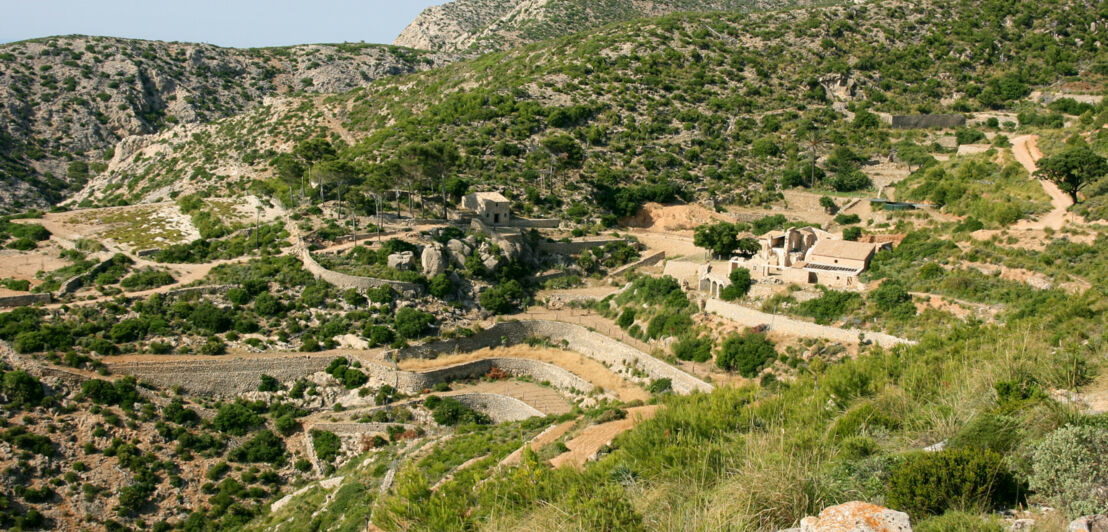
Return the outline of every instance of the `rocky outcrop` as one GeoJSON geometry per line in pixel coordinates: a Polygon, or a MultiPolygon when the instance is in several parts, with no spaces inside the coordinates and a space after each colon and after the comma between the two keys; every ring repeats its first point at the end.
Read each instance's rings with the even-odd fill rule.
{"type": "Polygon", "coordinates": [[[1104,515],[1094,515],[1090,516],[1083,516],[1071,522],[1067,528],[1067,532],[1108,532],[1108,516],[1104,515]]]}
{"type": "MultiPolygon", "coordinates": [[[[30,174],[19,187],[0,179],[0,211],[11,207],[17,200],[29,205],[44,205],[60,199],[43,184],[47,174],[81,183],[98,172],[98,166],[111,157],[115,145],[127,137],[152,134],[175,124],[200,123],[234,115],[260,104],[265,97],[293,91],[340,92],[364,86],[382,77],[428,69],[436,64],[436,59],[415,51],[380,45],[308,45],[278,48],[248,49],[223,48],[205,44],[179,43],[68,35],[0,45],[0,167],[0,177],[30,174]]],[[[118,147],[123,151],[136,152],[139,140],[118,147]]]]}
{"type": "Polygon", "coordinates": [[[414,253],[410,251],[401,252],[390,254],[387,258],[387,264],[389,268],[400,270],[412,270],[415,258],[414,253]]]}
{"type": "Polygon", "coordinates": [[[435,51],[454,56],[473,56],[574,33],[616,22],[681,12],[732,11],[748,11],[814,3],[794,0],[637,0],[633,2],[581,2],[577,0],[455,0],[423,11],[394,41],[395,45],[435,51]]]}
{"type": "Polygon", "coordinates": [[[444,255],[444,250],[442,245],[438,243],[434,243],[423,248],[421,255],[421,266],[423,275],[429,278],[431,278],[446,272],[447,266],[447,260],[444,255]]]}
{"type": "Polygon", "coordinates": [[[824,509],[817,517],[807,517],[802,520],[800,528],[790,530],[796,532],[912,532],[908,514],[864,502],[854,501],[824,509]]]}

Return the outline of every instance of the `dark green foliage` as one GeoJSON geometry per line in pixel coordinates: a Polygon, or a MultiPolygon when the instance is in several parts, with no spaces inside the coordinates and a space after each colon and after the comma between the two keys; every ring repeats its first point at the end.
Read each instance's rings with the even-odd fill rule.
{"type": "Polygon", "coordinates": [[[264,292],[256,297],[253,304],[255,312],[259,315],[264,316],[274,316],[283,311],[283,305],[277,298],[268,292],[264,292]]]}
{"type": "Polygon", "coordinates": [[[834,321],[858,308],[863,300],[858,293],[831,290],[827,290],[821,297],[805,301],[795,306],[795,310],[798,314],[815,318],[816,322],[824,324],[834,321]]]}
{"type": "Polygon", "coordinates": [[[696,362],[704,362],[710,360],[712,356],[711,352],[713,345],[711,338],[707,337],[698,337],[689,336],[680,338],[672,347],[674,356],[680,360],[690,360],[696,362]]]}
{"type": "Polygon", "coordinates": [[[757,252],[759,248],[758,242],[751,238],[738,238],[743,228],[738,225],[720,221],[718,224],[698,226],[694,232],[694,245],[709,250],[714,256],[723,257],[729,256],[736,252],[744,256],[750,256],[757,252]]]}
{"type": "Polygon", "coordinates": [[[910,317],[916,314],[915,306],[911,303],[912,299],[907,290],[901,282],[893,280],[889,280],[882,283],[868,295],[868,300],[882,312],[891,314],[901,317],[910,317]]]}
{"type": "Polygon", "coordinates": [[[680,187],[667,181],[659,183],[625,187],[611,187],[603,184],[597,185],[595,198],[600,205],[617,217],[633,216],[642,205],[648,202],[669,203],[678,198],[681,194],[680,187]]]}
{"type": "Polygon", "coordinates": [[[770,362],[776,358],[776,352],[773,343],[768,340],[764,334],[752,331],[748,331],[740,335],[733,334],[724,341],[716,358],[716,363],[720,368],[730,371],[736,371],[741,375],[748,378],[754,378],[770,362]]]}
{"type": "Polygon", "coordinates": [[[397,336],[403,339],[414,339],[422,337],[428,330],[435,319],[432,314],[410,307],[405,307],[398,310],[394,319],[394,328],[397,336]]]}
{"type": "Polygon", "coordinates": [[[976,129],[960,128],[955,133],[956,140],[959,145],[978,143],[987,139],[984,133],[976,129]]]}
{"type": "Polygon", "coordinates": [[[136,382],[133,377],[125,377],[112,382],[97,379],[93,379],[83,382],[81,386],[81,392],[84,397],[96,403],[106,405],[119,405],[129,408],[134,404],[142,401],[135,386],[136,382]]]}
{"type": "Polygon", "coordinates": [[[834,222],[841,225],[856,224],[861,221],[860,217],[856,214],[839,214],[834,218],[834,222]]]}
{"type": "Polygon", "coordinates": [[[373,346],[387,345],[392,343],[395,339],[395,333],[389,327],[382,325],[368,325],[366,329],[363,331],[363,335],[368,338],[373,346]]]}
{"type": "Polygon", "coordinates": [[[853,226],[844,228],[843,233],[843,239],[849,241],[856,241],[860,238],[862,234],[862,229],[859,227],[853,226]]]}
{"type": "Polygon", "coordinates": [[[1108,160],[1094,152],[1086,145],[1067,147],[1063,152],[1056,155],[1040,159],[1037,163],[1039,168],[1037,174],[1057,184],[1060,189],[1070,195],[1074,202],[1078,201],[1078,191],[1086,185],[1098,178],[1108,174],[1108,160]]]}
{"type": "Polygon", "coordinates": [[[19,449],[32,452],[39,455],[48,457],[54,454],[54,447],[49,437],[35,434],[30,432],[24,427],[20,425],[16,425],[9,428],[0,433],[0,439],[19,449]]]}
{"type": "Polygon", "coordinates": [[[276,392],[281,388],[280,383],[277,379],[271,376],[263,374],[260,379],[261,381],[258,388],[258,391],[265,392],[276,392]]]}
{"type": "Polygon", "coordinates": [[[691,317],[687,314],[683,312],[669,314],[665,313],[657,315],[648,322],[647,333],[647,337],[652,339],[657,338],[663,338],[677,336],[691,329],[693,325],[691,317]]]}
{"type": "Polygon", "coordinates": [[[337,458],[341,449],[341,441],[337,435],[329,431],[313,430],[311,432],[312,444],[317,457],[322,461],[326,463],[331,463],[337,458]]]}
{"type": "Polygon", "coordinates": [[[733,301],[746,296],[750,289],[753,283],[749,269],[739,267],[732,271],[729,275],[730,284],[723,289],[720,294],[720,298],[726,301],[733,301]]]}
{"type": "MultiPolygon", "coordinates": [[[[479,301],[482,307],[495,314],[504,314],[509,313],[518,308],[524,299],[526,294],[521,284],[517,281],[513,279],[501,284],[495,285],[484,290],[479,296],[479,301]]],[[[399,328],[396,332],[400,333],[399,328]]]]}
{"type": "Polygon", "coordinates": [[[636,310],[633,308],[625,308],[617,320],[617,325],[622,328],[626,329],[631,326],[634,322],[636,317],[636,310]]]}
{"type": "Polygon", "coordinates": [[[16,370],[3,373],[2,381],[0,381],[0,389],[8,405],[15,409],[26,408],[32,408],[39,405],[45,395],[42,383],[24,371],[16,370]]]}
{"type": "Polygon", "coordinates": [[[124,288],[131,291],[145,290],[167,285],[172,284],[177,281],[168,273],[163,271],[147,270],[132,274],[120,281],[120,285],[124,288]]]}
{"type": "Polygon", "coordinates": [[[263,418],[257,414],[241,402],[222,404],[213,419],[213,427],[222,432],[237,436],[244,435],[251,430],[262,424],[263,418]]]}
{"type": "Polygon", "coordinates": [[[950,442],[951,448],[972,448],[992,451],[1001,454],[1005,454],[1013,450],[1020,440],[1018,429],[1019,425],[1018,421],[1008,416],[986,412],[973,418],[950,442]]]}
{"type": "Polygon", "coordinates": [[[491,424],[490,418],[486,415],[477,411],[450,397],[441,398],[437,396],[429,396],[425,402],[425,406],[432,410],[432,416],[436,423],[448,426],[455,426],[461,424],[491,424]]]}
{"type": "Polygon", "coordinates": [[[1002,455],[992,451],[972,448],[963,448],[929,453],[917,452],[907,455],[902,463],[893,473],[889,480],[888,505],[895,509],[907,512],[913,516],[939,515],[948,510],[980,511],[1006,507],[1019,502],[1025,491],[1006,467],[1002,455]]]}
{"type": "Polygon", "coordinates": [[[453,292],[453,284],[448,275],[444,273],[435,276],[429,280],[429,292],[434,296],[441,299],[447,299],[453,292]]]}
{"type": "Polygon", "coordinates": [[[230,330],[234,322],[234,314],[232,310],[218,307],[209,302],[205,301],[194,307],[189,319],[192,325],[200,329],[213,333],[222,333],[230,330]]]}
{"type": "Polygon", "coordinates": [[[284,461],[285,453],[285,448],[283,440],[269,430],[261,430],[251,439],[229,453],[229,459],[239,462],[277,464],[284,461]]]}
{"type": "Polygon", "coordinates": [[[658,394],[672,391],[672,381],[668,378],[654,379],[648,387],[648,391],[654,394],[658,394]]]}

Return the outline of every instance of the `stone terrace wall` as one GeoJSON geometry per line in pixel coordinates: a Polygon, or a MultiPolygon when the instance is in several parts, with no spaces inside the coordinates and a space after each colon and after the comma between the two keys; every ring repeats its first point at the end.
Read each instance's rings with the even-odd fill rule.
{"type": "Polygon", "coordinates": [[[544,413],[519,400],[509,396],[494,394],[471,393],[469,394],[458,394],[449,396],[467,406],[488,415],[494,423],[523,420],[532,417],[545,417],[544,413]]]}
{"type": "Polygon", "coordinates": [[[846,343],[858,343],[860,334],[863,334],[865,339],[870,340],[885,348],[901,344],[914,344],[914,342],[887,334],[856,329],[846,329],[816,324],[783,316],[770,314],[713,298],[708,300],[705,308],[707,312],[712,312],[748,327],[766,326],[768,330],[789,335],[811,338],[821,338],[846,343]]]}
{"type": "Polygon", "coordinates": [[[548,228],[552,229],[560,226],[561,221],[557,219],[531,219],[515,217],[512,217],[508,225],[512,227],[523,228],[548,228]]]}
{"type": "Polygon", "coordinates": [[[891,124],[892,128],[907,129],[953,128],[964,126],[966,122],[965,116],[960,114],[946,114],[944,115],[898,115],[892,116],[891,124]]]}
{"type": "Polygon", "coordinates": [[[424,289],[422,285],[412,283],[374,278],[353,276],[329,270],[319,265],[306,248],[300,247],[298,252],[305,269],[317,277],[326,281],[344,290],[353,288],[363,290],[385,286],[390,286],[407,297],[417,297],[423,295],[424,289]]]}
{"type": "Polygon", "coordinates": [[[578,325],[555,321],[532,320],[502,322],[472,336],[465,338],[438,341],[394,351],[389,354],[397,360],[416,357],[433,358],[443,353],[467,352],[489,347],[513,345],[523,343],[530,338],[548,338],[556,344],[565,341],[570,350],[589,356],[630,379],[641,382],[645,379],[633,376],[633,368],[641,370],[651,379],[670,378],[675,392],[688,393],[695,391],[711,391],[713,386],[643,352],[628,345],[578,325]]]}
{"type": "Polygon", "coordinates": [[[568,242],[554,241],[556,242],[540,241],[537,246],[538,251],[550,254],[573,255],[581,253],[585,250],[603,246],[611,243],[620,242],[624,242],[624,239],[618,238],[602,238],[590,240],[576,240],[568,242]]]}
{"type": "Polygon", "coordinates": [[[146,380],[161,387],[181,386],[194,394],[228,396],[257,390],[262,374],[269,375],[281,381],[290,381],[324,370],[336,355],[306,355],[278,356],[258,358],[237,358],[233,356],[215,357],[208,359],[191,358],[174,360],[174,355],[166,355],[164,361],[118,362],[107,361],[107,366],[112,373],[130,374],[141,380],[146,380]]]}
{"type": "Polygon", "coordinates": [[[362,368],[368,375],[372,386],[390,385],[405,393],[412,394],[431,388],[437,383],[482,376],[495,367],[513,376],[529,376],[538,381],[546,381],[559,390],[587,393],[593,389],[593,385],[584,379],[558,366],[535,360],[497,357],[463,363],[424,372],[400,371],[373,363],[364,363],[362,368]]]}
{"type": "Polygon", "coordinates": [[[42,303],[47,304],[52,301],[52,294],[48,293],[40,293],[38,294],[30,294],[0,297],[0,308],[6,308],[28,306],[42,303]]]}
{"type": "Polygon", "coordinates": [[[666,255],[665,251],[658,251],[647,255],[634,262],[622,266],[612,271],[608,275],[608,277],[617,277],[630,270],[635,268],[655,265],[665,260],[666,255]]]}
{"type": "Polygon", "coordinates": [[[395,423],[318,423],[308,428],[308,430],[318,430],[330,432],[340,435],[386,434],[389,427],[396,426],[400,426],[407,430],[415,428],[415,425],[395,423]]]}

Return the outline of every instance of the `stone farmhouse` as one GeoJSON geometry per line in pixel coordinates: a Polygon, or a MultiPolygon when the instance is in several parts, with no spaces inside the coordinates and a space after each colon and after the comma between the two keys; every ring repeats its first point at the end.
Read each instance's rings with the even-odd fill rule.
{"type": "Polygon", "coordinates": [[[700,272],[700,289],[716,297],[730,283],[729,273],[741,267],[749,269],[753,278],[766,281],[799,284],[819,284],[836,288],[863,288],[858,280],[859,275],[868,269],[871,260],[878,249],[893,247],[891,242],[859,242],[843,240],[830,233],[814,227],[806,227],[772,231],[760,237],[760,250],[750,259],[735,257],[730,260],[727,272],[713,272],[709,265],[700,272]]]}
{"type": "Polygon", "coordinates": [[[499,192],[477,192],[466,195],[463,199],[461,207],[474,212],[485,223],[489,225],[507,225],[510,221],[510,201],[499,192]]]}

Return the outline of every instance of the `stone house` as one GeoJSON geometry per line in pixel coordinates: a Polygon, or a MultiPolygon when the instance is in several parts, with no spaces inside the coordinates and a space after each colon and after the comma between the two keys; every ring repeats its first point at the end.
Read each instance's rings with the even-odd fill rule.
{"type": "Polygon", "coordinates": [[[507,225],[510,221],[510,201],[499,192],[477,192],[466,195],[463,199],[462,208],[475,212],[482,221],[489,225],[507,225]]]}

